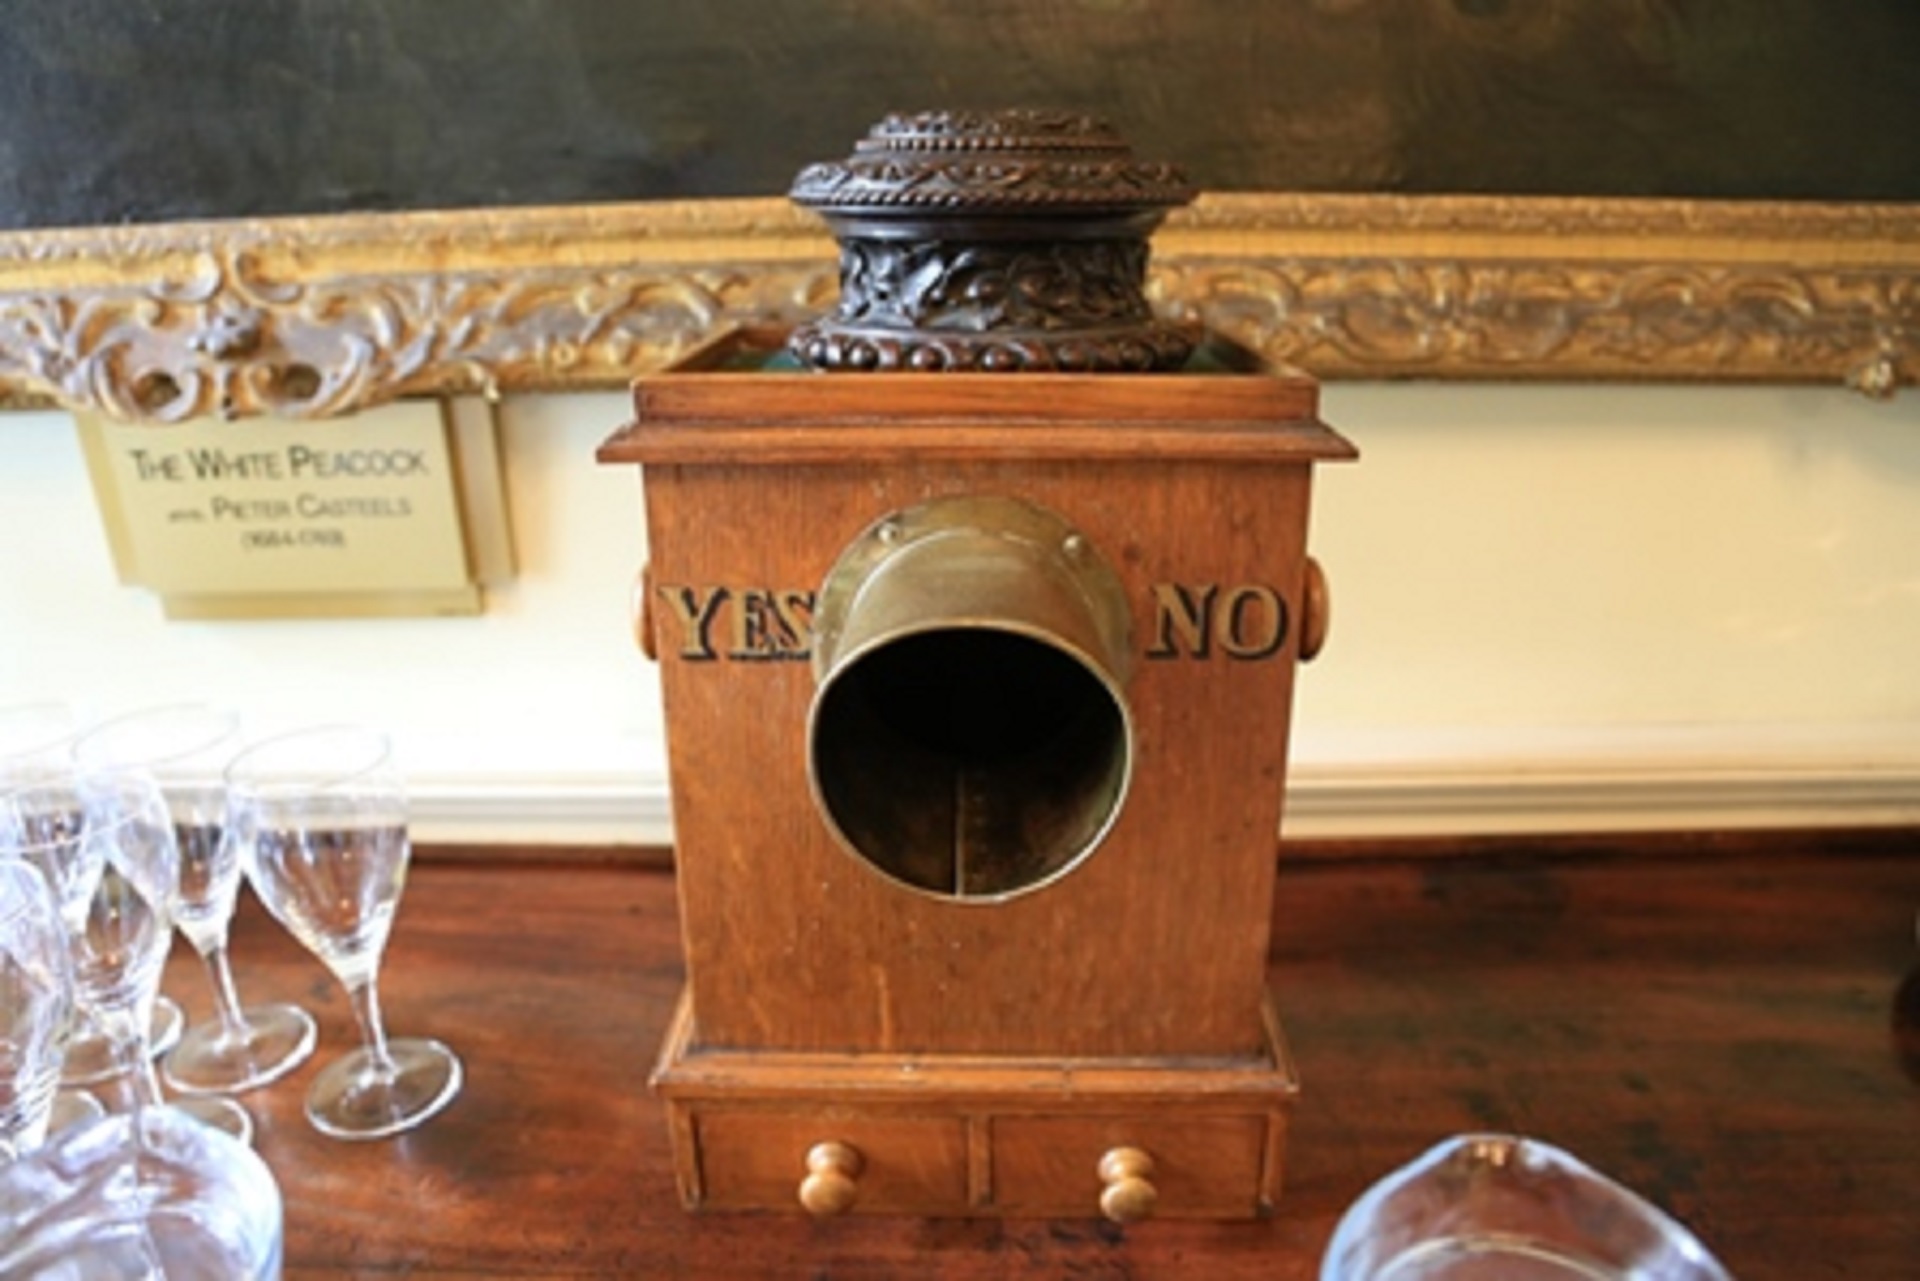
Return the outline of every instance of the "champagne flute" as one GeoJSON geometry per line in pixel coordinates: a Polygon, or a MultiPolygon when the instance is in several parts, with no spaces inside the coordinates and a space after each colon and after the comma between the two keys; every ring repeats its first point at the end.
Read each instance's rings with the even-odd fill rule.
{"type": "MultiPolygon", "coordinates": [[[[71,785],[73,772],[71,752],[79,727],[71,705],[61,701],[49,700],[0,707],[0,794],[31,787],[42,797],[52,796],[57,788],[71,785]]],[[[76,1030],[64,1058],[62,1083],[71,1087],[87,1086],[110,1078],[114,1071],[105,1042],[96,1029],[83,1025],[76,1030]]],[[[155,1054],[165,1053],[179,1039],[186,1020],[177,1004],[163,995],[156,1000],[149,1038],[155,1054]]],[[[101,1110],[77,1087],[62,1093],[63,1106],[80,1120],[101,1110]]],[[[78,822],[80,811],[78,804],[32,816],[33,820],[55,823],[78,822]]]]}
{"type": "MultiPolygon", "coordinates": [[[[21,856],[49,874],[66,928],[77,1004],[104,1036],[117,1077],[129,1093],[132,1112],[164,1104],[148,1039],[162,971],[171,943],[170,888],[177,876],[178,854],[170,817],[156,785],[134,771],[89,776],[78,789],[82,818],[66,830],[52,829],[36,834],[30,826],[21,856]]],[[[252,1123],[246,1111],[228,1099],[207,1097],[181,1101],[179,1110],[243,1140],[251,1137],[252,1123]]]]}
{"type": "Polygon", "coordinates": [[[411,1129],[446,1107],[461,1089],[461,1062],[443,1043],[426,1038],[388,1039],[377,997],[377,972],[403,888],[409,857],[405,790],[385,735],[359,726],[331,726],[292,732],[250,747],[228,766],[228,823],[246,851],[248,876],[267,910],[342,983],[351,1002],[364,1044],[318,1072],[306,1097],[306,1115],[319,1131],[341,1139],[372,1139],[411,1129]]]}
{"type": "Polygon", "coordinates": [[[317,1034],[312,1018],[296,1004],[241,1005],[226,948],[241,877],[239,849],[224,837],[225,784],[223,770],[239,746],[239,717],[230,711],[202,704],[182,704],[140,710],[95,726],[76,740],[72,754],[81,771],[130,767],[147,771],[156,781],[170,811],[180,858],[171,906],[175,924],[204,962],[211,982],[217,1017],[188,1027],[163,1061],[163,1075],[176,1090],[189,1093],[234,1093],[261,1086],[289,1072],[311,1054],[317,1034]]]}
{"type": "Polygon", "coordinates": [[[61,1058],[70,1031],[73,1011],[73,977],[65,930],[46,882],[34,865],[16,857],[0,857],[0,1165],[38,1146],[48,1132],[59,1084],[61,1058]]]}

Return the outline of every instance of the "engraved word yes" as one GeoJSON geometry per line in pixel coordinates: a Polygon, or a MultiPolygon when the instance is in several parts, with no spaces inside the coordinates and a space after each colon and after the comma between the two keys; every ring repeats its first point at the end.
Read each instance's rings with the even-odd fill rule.
{"type": "Polygon", "coordinates": [[[685,661],[713,661],[721,657],[735,661],[806,661],[811,654],[814,593],[809,590],[718,586],[662,585],[655,590],[667,617],[674,620],[680,628],[679,656],[685,661]]]}

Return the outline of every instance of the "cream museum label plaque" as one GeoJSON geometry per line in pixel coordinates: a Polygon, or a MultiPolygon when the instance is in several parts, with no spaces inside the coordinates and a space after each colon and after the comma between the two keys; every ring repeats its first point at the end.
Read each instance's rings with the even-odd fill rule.
{"type": "Polygon", "coordinates": [[[479,431],[460,431],[441,402],[417,401],[323,422],[205,420],[173,426],[132,425],[83,416],[79,422],[94,486],[121,579],[159,592],[169,617],[244,617],[478,613],[488,566],[506,557],[502,542],[505,526],[489,419],[479,431]]]}

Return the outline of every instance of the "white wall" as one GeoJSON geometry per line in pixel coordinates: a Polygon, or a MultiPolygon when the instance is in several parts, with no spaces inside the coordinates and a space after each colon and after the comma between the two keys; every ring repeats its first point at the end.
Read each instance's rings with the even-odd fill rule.
{"type": "MultiPolygon", "coordinates": [[[[1321,471],[1312,544],[1334,584],[1333,638],[1300,683],[1289,832],[1315,836],[1684,826],[1920,822],[1920,396],[1879,403],[1830,389],[1334,384],[1324,392],[1324,415],[1363,449],[1362,462],[1321,471]]],[[[522,574],[479,618],[321,622],[166,622],[148,593],[116,584],[70,419],[55,412],[0,417],[0,509],[8,520],[0,566],[0,705],[61,696],[96,714],[182,697],[221,697],[262,725],[354,717],[391,726],[417,790],[417,825],[425,839],[662,842],[669,834],[657,684],[628,641],[626,593],[641,556],[636,476],[593,463],[593,447],[623,417],[624,397],[606,394],[513,398],[502,407],[503,448],[522,574]]]]}
{"type": "Polygon", "coordinates": [[[1842,390],[1678,387],[1335,385],[1325,393],[1325,414],[1361,444],[1363,461],[1321,473],[1313,544],[1334,582],[1334,639],[1300,685],[1293,819],[1297,827],[1359,832],[1916,821],[1920,816],[1920,397],[1878,404],[1842,390]]]}

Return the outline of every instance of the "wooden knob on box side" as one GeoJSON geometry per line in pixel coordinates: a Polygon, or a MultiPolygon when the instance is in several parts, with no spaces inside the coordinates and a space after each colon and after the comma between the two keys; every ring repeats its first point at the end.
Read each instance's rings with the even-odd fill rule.
{"type": "Polygon", "coordinates": [[[815,1144],[806,1155],[807,1173],[799,1185],[798,1198],[807,1212],[817,1217],[830,1217],[843,1214],[852,1209],[858,1198],[857,1179],[864,1165],[859,1152],[849,1145],[834,1140],[815,1144]]]}
{"type": "Polygon", "coordinates": [[[1151,1217],[1157,1204],[1157,1190],[1149,1178],[1154,1173],[1154,1162],[1149,1154],[1136,1147],[1117,1147],[1104,1154],[1098,1165],[1098,1174],[1104,1186],[1100,1196],[1100,1210],[1108,1219],[1121,1224],[1137,1222],[1151,1217]]]}
{"type": "Polygon", "coordinates": [[[630,595],[630,620],[634,638],[642,653],[650,660],[658,660],[652,600],[653,594],[653,578],[650,562],[643,565],[635,577],[630,595]]]}
{"type": "Polygon", "coordinates": [[[1323,647],[1330,623],[1330,592],[1324,571],[1316,560],[1310,557],[1306,559],[1303,591],[1302,622],[1299,643],[1299,659],[1304,662],[1313,659],[1323,647]]]}

